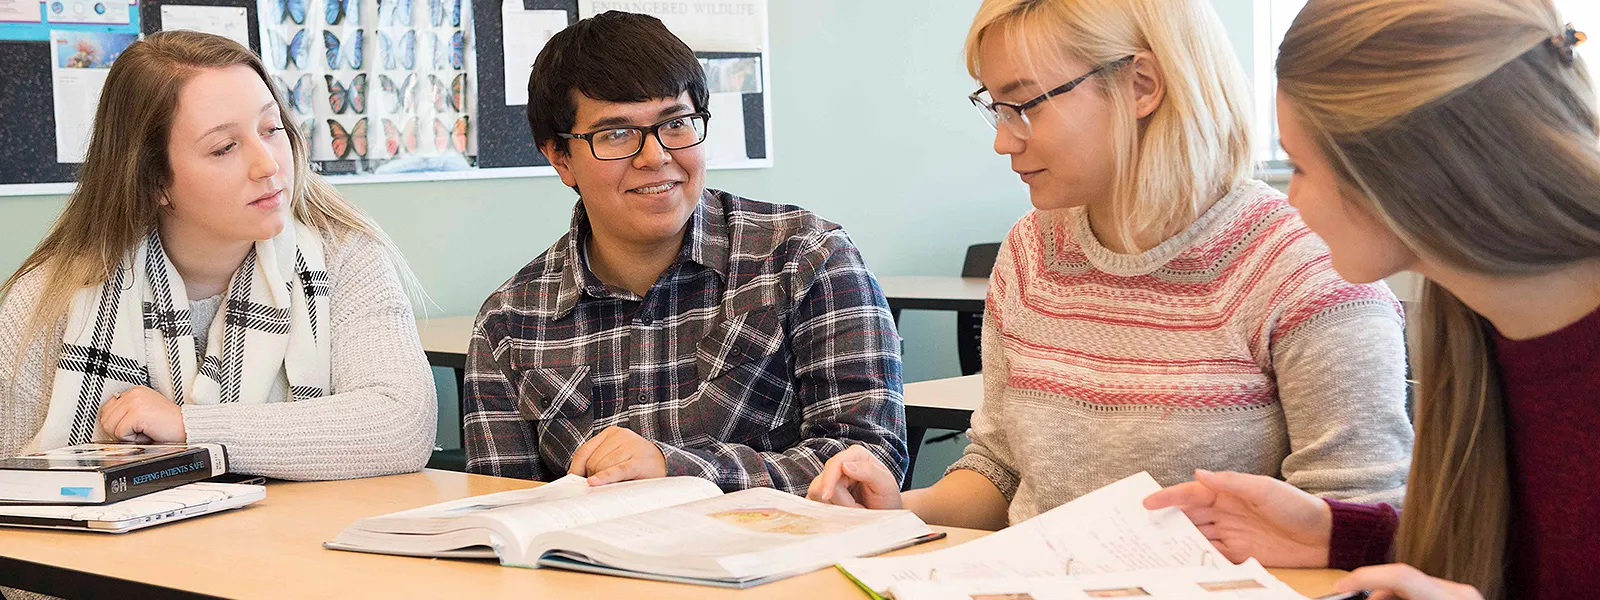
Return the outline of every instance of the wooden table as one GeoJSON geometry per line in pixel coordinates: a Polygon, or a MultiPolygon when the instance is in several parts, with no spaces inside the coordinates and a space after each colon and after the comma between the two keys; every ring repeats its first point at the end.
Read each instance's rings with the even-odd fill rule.
{"type": "MultiPolygon", "coordinates": [[[[426,469],[419,473],[350,481],[269,484],[267,499],[246,508],[118,535],[0,528],[0,584],[71,598],[441,598],[495,599],[624,598],[690,599],[713,598],[833,598],[857,600],[867,596],[835,570],[827,569],[742,591],[601,576],[553,570],[506,568],[489,561],[408,558],[327,550],[319,546],[356,519],[474,495],[531,487],[533,482],[426,469]]],[[[1278,570],[1274,574],[1307,595],[1326,594],[1341,572],[1328,570],[1278,570]]],[[[978,538],[985,532],[941,527],[950,538],[900,552],[923,552],[978,538]]]]}

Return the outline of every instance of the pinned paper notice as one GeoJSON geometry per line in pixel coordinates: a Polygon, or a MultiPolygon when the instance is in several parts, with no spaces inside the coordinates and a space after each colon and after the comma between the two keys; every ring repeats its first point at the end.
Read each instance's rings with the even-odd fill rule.
{"type": "Polygon", "coordinates": [[[249,44],[247,13],[245,7],[211,6],[195,6],[164,4],[160,6],[162,31],[190,30],[219,35],[229,38],[248,48],[249,44]]]}
{"type": "Polygon", "coordinates": [[[551,37],[568,26],[567,12],[563,10],[524,10],[522,0],[504,0],[502,7],[502,37],[504,48],[504,59],[505,102],[507,106],[519,106],[528,104],[528,87],[532,66],[539,53],[551,37]]]}
{"type": "Polygon", "coordinates": [[[766,44],[766,0],[657,0],[646,2],[626,0],[578,0],[580,18],[588,18],[610,10],[615,10],[647,14],[658,18],[676,35],[697,52],[763,52],[766,44]]]}

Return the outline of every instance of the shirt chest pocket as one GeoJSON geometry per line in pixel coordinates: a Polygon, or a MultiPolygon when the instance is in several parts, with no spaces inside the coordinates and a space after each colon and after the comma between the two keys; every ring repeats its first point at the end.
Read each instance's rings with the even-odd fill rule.
{"type": "Polygon", "coordinates": [[[755,438],[769,435],[799,420],[799,411],[795,403],[792,371],[782,316],[778,310],[764,309],[731,316],[718,324],[698,343],[696,361],[701,381],[699,391],[684,408],[699,422],[720,424],[731,432],[725,441],[746,443],[755,438]]]}
{"type": "Polygon", "coordinates": [[[585,365],[558,368],[532,367],[523,370],[519,387],[518,409],[521,416],[528,420],[547,421],[560,419],[575,420],[588,414],[591,404],[592,386],[590,376],[590,367],[585,365]]]}
{"type": "Polygon", "coordinates": [[[780,352],[784,347],[785,335],[780,314],[776,310],[764,309],[732,315],[717,323],[699,342],[696,349],[696,363],[700,381],[708,383],[748,366],[759,369],[770,359],[781,359],[780,352]]]}

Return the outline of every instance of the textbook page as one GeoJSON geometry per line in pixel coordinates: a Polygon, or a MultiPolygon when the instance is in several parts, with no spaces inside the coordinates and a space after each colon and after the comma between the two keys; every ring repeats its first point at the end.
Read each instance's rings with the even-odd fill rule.
{"type": "Polygon", "coordinates": [[[649,512],[593,523],[537,539],[527,553],[530,561],[551,550],[580,554],[595,563],[632,570],[692,577],[736,579],[823,568],[844,559],[880,551],[933,531],[908,511],[880,511],[846,508],[822,504],[769,488],[755,488],[649,512]]]}
{"type": "Polygon", "coordinates": [[[591,487],[582,476],[568,475],[554,482],[535,488],[476,496],[395,513],[358,520],[348,529],[381,534],[433,535],[473,528],[491,529],[502,535],[498,545],[524,549],[533,537],[539,534],[721,495],[721,490],[714,484],[701,478],[677,477],[634,481],[591,487]]]}
{"type": "Polygon", "coordinates": [[[952,581],[916,581],[897,584],[890,589],[894,600],[969,600],[973,599],[1054,600],[1072,600],[1115,597],[1137,597],[1152,600],[1307,600],[1303,596],[1270,574],[1251,558],[1246,563],[1235,566],[1174,568],[1063,577],[952,581]]]}
{"type": "Polygon", "coordinates": [[[942,550],[917,555],[847,560],[839,566],[861,585],[881,595],[895,584],[913,581],[1049,577],[1130,571],[1142,569],[1231,565],[1176,507],[1151,512],[1141,506],[1144,498],[1162,488],[1148,473],[1140,473],[1095,491],[1024,522],[970,542],[942,550]]]}

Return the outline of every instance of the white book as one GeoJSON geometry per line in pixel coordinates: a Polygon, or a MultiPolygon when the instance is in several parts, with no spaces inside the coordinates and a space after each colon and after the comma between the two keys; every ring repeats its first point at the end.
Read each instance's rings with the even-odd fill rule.
{"type": "Polygon", "coordinates": [[[590,487],[583,477],[569,476],[537,488],[483,495],[356,521],[324,546],[332,549],[426,557],[497,558],[503,566],[552,567],[616,575],[730,587],[747,587],[827,567],[849,558],[871,555],[906,546],[938,536],[910,511],[874,511],[825,505],[772,489],[758,488],[723,494],[715,484],[695,477],[672,477],[590,487]]]}
{"type": "Polygon", "coordinates": [[[1172,508],[1153,511],[1143,508],[1142,500],[1162,488],[1148,473],[1141,472],[999,532],[953,547],[916,555],[846,560],[838,568],[876,599],[889,597],[894,589],[922,590],[912,584],[994,580],[1048,579],[1170,569],[1223,569],[1236,567],[1226,560],[1180,510],[1172,508]]]}
{"type": "Polygon", "coordinates": [[[1149,600],[1307,600],[1304,596],[1275,578],[1251,558],[1245,564],[1213,567],[1185,567],[1056,577],[905,582],[892,586],[890,595],[896,600],[1073,600],[1134,597],[1149,600]]]}

